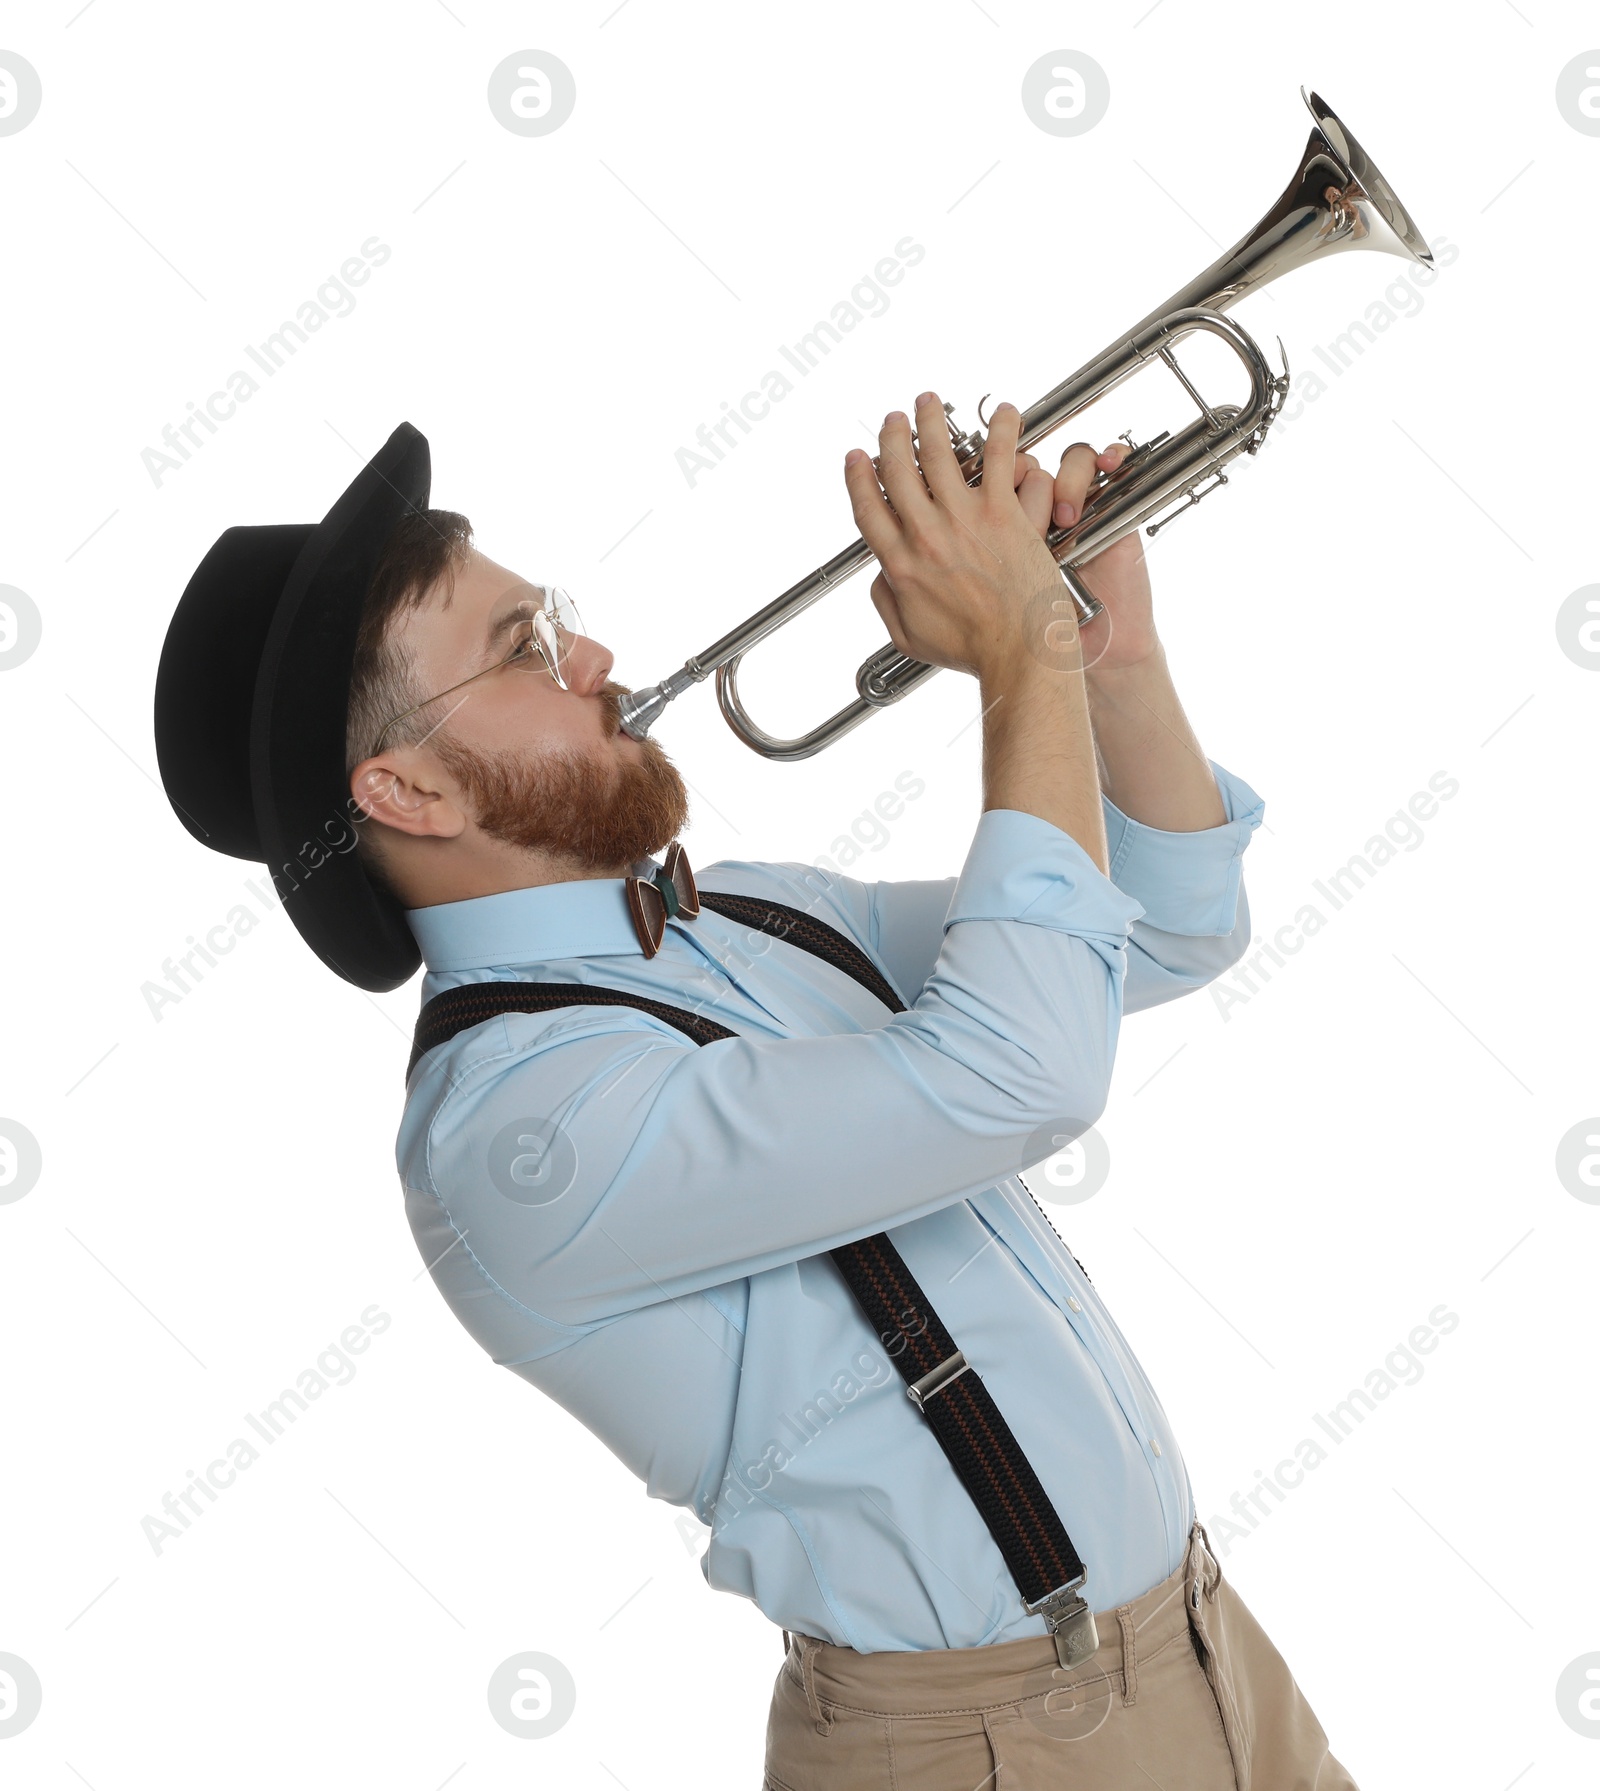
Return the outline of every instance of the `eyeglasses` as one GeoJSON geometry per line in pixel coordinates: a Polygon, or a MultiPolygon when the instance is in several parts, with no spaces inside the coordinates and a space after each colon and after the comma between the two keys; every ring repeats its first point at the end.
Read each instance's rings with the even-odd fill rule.
{"type": "Polygon", "coordinates": [[[501,659],[386,721],[369,757],[381,753],[393,727],[476,680],[506,668],[548,673],[560,690],[570,689],[564,668],[571,651],[573,638],[585,632],[575,604],[562,588],[554,586],[530,586],[540,597],[524,599],[518,606],[523,615],[517,625],[511,650],[501,659]]]}

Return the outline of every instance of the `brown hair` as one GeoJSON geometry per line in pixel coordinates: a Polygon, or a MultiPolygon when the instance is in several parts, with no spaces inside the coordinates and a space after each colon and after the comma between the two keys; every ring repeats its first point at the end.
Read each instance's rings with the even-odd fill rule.
{"type": "MultiPolygon", "coordinates": [[[[389,637],[396,619],[419,606],[442,580],[444,605],[453,595],[455,574],[465,564],[472,540],[472,526],[465,516],[448,510],[430,509],[406,515],[389,536],[369,584],[360,621],[347,705],[347,774],[371,754],[388,720],[425,700],[429,693],[417,687],[410,659],[389,637]]],[[[427,731],[425,716],[410,716],[391,732],[391,739],[416,741],[427,731]]]]}
{"type": "MultiPolygon", "coordinates": [[[[347,704],[346,775],[371,754],[388,720],[424,701],[430,693],[419,688],[409,656],[390,638],[396,619],[419,606],[443,580],[443,603],[451,601],[456,572],[465,564],[472,540],[471,524],[464,515],[446,510],[431,509],[407,514],[390,534],[369,583],[360,620],[347,704]]],[[[370,879],[398,900],[401,896],[388,874],[376,829],[364,825],[358,831],[357,853],[370,879]]],[[[409,716],[390,733],[393,740],[416,741],[427,733],[426,715],[409,716]]]]}

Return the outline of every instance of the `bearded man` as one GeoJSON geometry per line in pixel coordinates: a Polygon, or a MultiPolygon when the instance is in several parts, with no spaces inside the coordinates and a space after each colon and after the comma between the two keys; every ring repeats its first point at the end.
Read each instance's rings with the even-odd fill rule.
{"type": "Polygon", "coordinates": [[[971,1791],[982,1786],[1354,1791],[1292,1676],[1212,1557],[1167,1416],[1097,1291],[1016,1174],[1077,1139],[1105,1107],[1121,1016],[1199,989],[1242,955],[1250,936],[1240,865],[1263,803],[1202,752],[1170,679],[1136,534],[1084,572],[1105,613],[1078,629],[1043,534],[1074,519],[1123,452],[1072,446],[1054,478],[1019,450],[1016,407],[995,409],[979,486],[964,483],[935,394],[844,463],[854,518],[882,567],[871,597],[902,652],[976,678],[982,714],[983,807],[958,877],[873,884],[800,863],[719,862],[696,879],[676,839],[687,816],[683,781],[660,747],[621,728],[611,652],[585,633],[568,598],[485,557],[460,514],[430,508],[428,444],[404,424],[319,525],[229,530],[206,557],[180,603],[164,650],[155,707],[161,771],[177,813],[207,846],[268,863],[291,920],[325,963],[359,988],[392,989],[427,965],[397,1155],[409,1221],[439,1291],[489,1355],[576,1415],[647,1487],[708,1524],[707,1582],[750,1599],[784,1632],[764,1766],[768,1791],[971,1791]]]}

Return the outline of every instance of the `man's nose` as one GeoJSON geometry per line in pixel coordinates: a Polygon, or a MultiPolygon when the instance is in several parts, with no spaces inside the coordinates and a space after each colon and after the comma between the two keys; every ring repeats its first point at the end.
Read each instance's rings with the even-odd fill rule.
{"type": "Polygon", "coordinates": [[[563,669],[570,689],[577,694],[586,696],[596,694],[607,682],[614,663],[614,654],[600,643],[586,636],[576,635],[570,637],[570,644],[563,669]]]}

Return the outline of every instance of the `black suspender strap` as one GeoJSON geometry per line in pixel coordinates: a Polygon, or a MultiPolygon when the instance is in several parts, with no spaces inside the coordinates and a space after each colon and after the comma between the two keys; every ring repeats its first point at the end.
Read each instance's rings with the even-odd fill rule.
{"type": "MultiPolygon", "coordinates": [[[[700,1045],[736,1035],[728,1029],[690,1011],[609,987],[531,982],[465,984],[435,997],[422,1009],[415,1030],[413,1049],[406,1069],[407,1082],[422,1056],[466,1028],[508,1012],[541,1012],[577,1004],[634,1007],[676,1027],[700,1045]]],[[[850,975],[894,1012],[905,1010],[900,997],[863,951],[835,929],[796,908],[735,895],[700,891],[700,905],[755,930],[796,945],[850,975]]]]}
{"type": "Polygon", "coordinates": [[[1030,1612],[1046,1614],[1064,1666],[1075,1665],[1097,1646],[1093,1617],[1077,1592],[1086,1578],[1086,1568],[1023,1451],[977,1372],[969,1365],[888,1236],[879,1234],[831,1251],[832,1259],[907,1384],[909,1395],[929,1425],[994,1538],[1030,1612]]]}
{"type": "Polygon", "coordinates": [[[424,1005],[415,1027],[413,1047],[406,1071],[407,1082],[422,1057],[460,1032],[509,1012],[534,1013],[578,1005],[625,1006],[644,1011],[685,1033],[698,1045],[736,1036],[732,1031],[692,1012],[629,992],[607,987],[548,982],[477,982],[445,991],[424,1005]]]}
{"type": "MultiPolygon", "coordinates": [[[[980,1377],[965,1358],[890,1239],[881,1233],[829,1252],[841,1276],[907,1384],[908,1393],[942,1448],[997,1544],[1030,1613],[1045,1616],[1062,1667],[1076,1666],[1099,1645],[1093,1614],[1080,1594],[1087,1570],[1023,1451],[980,1377]]],[[[425,1004],[419,1017],[407,1079],[421,1057],[461,1031],[503,1014],[541,1012],[572,1006],[627,1006],[651,1014],[702,1046],[739,1035],[701,1015],[627,991],[579,983],[481,982],[446,991],[425,1004]]],[[[849,975],[896,1012],[905,1005],[868,956],[840,932],[800,910],[759,899],[701,891],[700,905],[808,952],[849,975]]]]}
{"type": "Polygon", "coordinates": [[[829,925],[800,910],[777,903],[730,894],[699,891],[701,905],[743,925],[792,944],[843,971],[880,1000],[892,1012],[903,1012],[906,1004],[868,956],[855,943],[829,925]]]}

